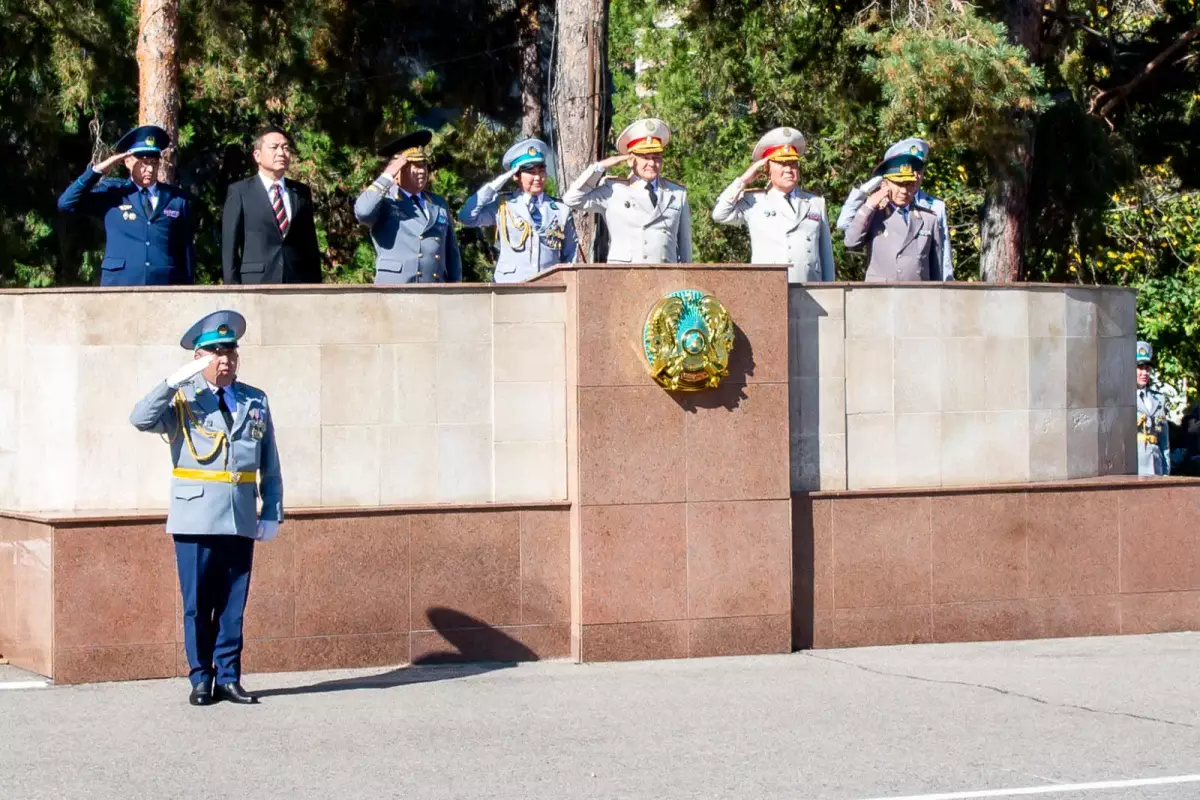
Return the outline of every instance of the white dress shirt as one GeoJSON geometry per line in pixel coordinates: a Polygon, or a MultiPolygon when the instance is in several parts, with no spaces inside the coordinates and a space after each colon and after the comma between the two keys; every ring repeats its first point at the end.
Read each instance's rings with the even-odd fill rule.
{"type": "Polygon", "coordinates": [[[205,381],[210,391],[211,391],[220,398],[223,392],[225,402],[232,416],[236,416],[237,410],[237,401],[236,396],[231,385],[223,388],[220,388],[213,384],[205,381]]]}
{"type": "Polygon", "coordinates": [[[258,176],[264,187],[267,192],[269,198],[273,204],[273,197],[274,187],[278,185],[281,195],[281,197],[287,218],[290,222],[292,218],[292,210],[289,196],[285,184],[286,178],[281,178],[277,181],[273,180],[270,176],[260,172],[258,176]]]}

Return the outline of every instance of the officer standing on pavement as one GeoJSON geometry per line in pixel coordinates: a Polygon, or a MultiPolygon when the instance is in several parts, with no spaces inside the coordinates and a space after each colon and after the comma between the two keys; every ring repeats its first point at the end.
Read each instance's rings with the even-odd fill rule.
{"type": "Polygon", "coordinates": [[[611,244],[606,260],[611,263],[687,263],[691,261],[691,221],[686,188],[661,177],[663,153],[671,138],[670,128],[661,119],[642,119],[628,126],[617,139],[617,154],[592,165],[570,185],[563,198],[567,205],[576,210],[603,213],[611,244]],[[606,176],[604,171],[619,164],[628,164],[633,172],[629,177],[606,176]]]}
{"type": "Polygon", "coordinates": [[[461,280],[461,262],[451,214],[445,198],[428,192],[431,156],[427,148],[433,132],[422,130],[398,138],[378,150],[379,154],[391,159],[383,174],[362,192],[355,202],[354,211],[359,222],[370,227],[372,240],[376,250],[376,284],[401,284],[423,282],[457,282],[461,280]]]}
{"type": "Polygon", "coordinates": [[[752,153],[753,164],[721,193],[712,212],[713,220],[724,225],[748,225],[751,241],[751,264],[789,264],[789,283],[833,281],[835,274],[831,238],[824,198],[798,188],[799,161],[806,148],[805,136],[795,129],[782,127],[770,131],[759,140],[752,153]],[[769,187],[765,189],[746,189],[765,166],[768,171],[769,187]]]}
{"type": "Polygon", "coordinates": [[[502,163],[506,172],[485,185],[467,200],[458,215],[459,222],[468,227],[496,226],[499,251],[494,277],[495,283],[510,283],[523,281],[560,263],[574,263],[577,259],[577,241],[570,210],[563,202],[545,193],[549,146],[540,140],[532,138],[515,143],[504,155],[502,163]],[[518,190],[501,194],[501,189],[514,177],[518,182],[518,190]]]}
{"type": "Polygon", "coordinates": [[[886,165],[901,156],[913,156],[918,160],[914,162],[916,190],[911,202],[914,207],[921,208],[933,213],[938,219],[937,229],[933,235],[940,257],[940,269],[932,272],[942,281],[953,281],[953,262],[946,208],[944,202],[929,195],[920,189],[930,148],[927,142],[918,138],[909,138],[893,144],[886,152],[883,161],[878,165],[872,178],[860,186],[852,189],[842,209],[836,224],[837,229],[844,231],[849,227],[855,216],[871,196],[879,191],[884,181],[882,173],[886,165]]]}
{"type": "Polygon", "coordinates": [[[101,266],[100,286],[150,286],[194,283],[194,229],[190,203],[183,191],[157,180],[161,154],[170,144],[167,131],[149,124],[130,131],[116,143],[116,153],[98,164],[91,166],[65,190],[58,200],[58,208],[64,212],[76,212],[103,218],[106,232],[106,250],[101,266]],[[103,175],[119,161],[124,163],[131,176],[127,179],[105,179],[103,175]]]}
{"type": "Polygon", "coordinates": [[[244,611],[248,595],[255,543],[275,538],[283,518],[283,486],[272,417],[266,394],[237,380],[238,342],[245,332],[246,320],[235,311],[218,311],[203,317],[184,334],[180,346],[192,352],[194,359],[161,382],[135,406],[130,420],[137,429],[168,436],[174,468],[166,531],[173,536],[184,614],[184,638],[192,688],[189,703],[206,706],[219,699],[245,705],[258,702],[240,686],[244,611]]]}
{"type": "Polygon", "coordinates": [[[1136,346],[1137,378],[1137,436],[1138,474],[1142,476],[1170,475],[1170,460],[1168,456],[1170,451],[1166,401],[1164,395],[1150,387],[1153,350],[1147,342],[1139,341],[1136,346]]]}

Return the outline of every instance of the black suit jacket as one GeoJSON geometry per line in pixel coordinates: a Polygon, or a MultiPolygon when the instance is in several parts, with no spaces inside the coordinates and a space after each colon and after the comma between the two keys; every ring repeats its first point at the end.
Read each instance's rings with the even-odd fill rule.
{"type": "Polygon", "coordinates": [[[258,174],[230,185],[223,211],[222,228],[222,252],[224,283],[232,284],[321,283],[321,261],[315,228],[311,190],[307,185],[286,178],[285,184],[291,207],[290,225],[286,237],[281,236],[268,193],[258,174]]]}

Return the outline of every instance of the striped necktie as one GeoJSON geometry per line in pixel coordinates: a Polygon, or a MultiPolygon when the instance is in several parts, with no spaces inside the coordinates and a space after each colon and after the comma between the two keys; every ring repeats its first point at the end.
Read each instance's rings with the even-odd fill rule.
{"type": "Polygon", "coordinates": [[[290,225],[282,198],[282,194],[278,183],[273,185],[272,198],[272,205],[276,220],[281,236],[285,236],[290,225]]]}

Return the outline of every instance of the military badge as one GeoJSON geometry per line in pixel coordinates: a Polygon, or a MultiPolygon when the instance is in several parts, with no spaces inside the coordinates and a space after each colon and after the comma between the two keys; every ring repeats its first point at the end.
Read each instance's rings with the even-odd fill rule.
{"type": "Polygon", "coordinates": [[[734,343],[734,326],[727,311],[715,296],[693,289],[685,289],[668,294],[656,303],[649,312],[643,331],[643,345],[649,373],[664,388],[674,391],[698,391],[719,386],[722,378],[727,376],[729,359],[734,343]]]}
{"type": "Polygon", "coordinates": [[[261,410],[257,408],[251,408],[248,413],[250,421],[248,428],[250,436],[253,440],[261,440],[265,434],[265,423],[263,420],[261,410]]]}
{"type": "Polygon", "coordinates": [[[155,146],[155,140],[154,136],[147,136],[145,140],[145,145],[151,147],[155,146]]]}
{"type": "Polygon", "coordinates": [[[179,218],[180,214],[179,210],[175,209],[164,209],[164,215],[170,218],[179,218]]]}

